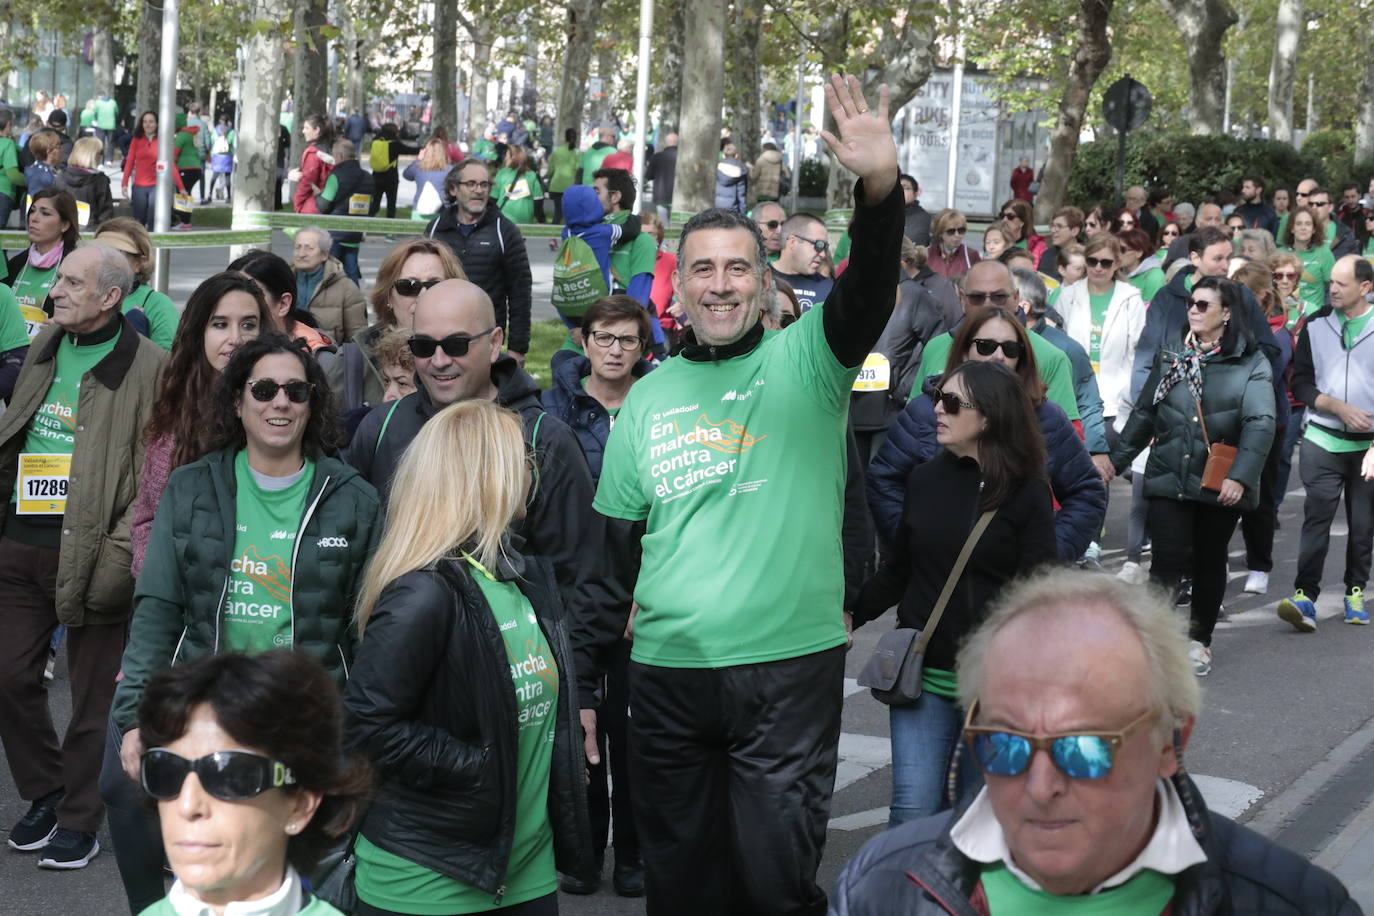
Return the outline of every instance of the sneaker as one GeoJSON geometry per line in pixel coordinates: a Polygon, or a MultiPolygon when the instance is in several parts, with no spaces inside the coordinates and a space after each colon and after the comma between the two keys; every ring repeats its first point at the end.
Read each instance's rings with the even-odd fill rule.
{"type": "Polygon", "coordinates": [[[12,829],[8,838],[8,844],[11,848],[21,851],[31,851],[40,849],[47,845],[57,830],[56,808],[64,796],[64,790],[60,789],[33,802],[29,810],[12,829]]]}
{"type": "Polygon", "coordinates": [[[1126,561],[1117,575],[1118,579],[1133,585],[1140,585],[1145,583],[1148,579],[1148,572],[1140,563],[1133,561],[1126,561]]]}
{"type": "Polygon", "coordinates": [[[1267,590],[1269,576],[1267,572],[1253,570],[1248,572],[1247,578],[1243,589],[1244,593],[1260,595],[1264,594],[1267,590]]]}
{"type": "Polygon", "coordinates": [[[1078,559],[1077,564],[1080,568],[1091,571],[1100,570],[1101,566],[1100,559],[1101,547],[1095,542],[1091,542],[1082,556],[1078,559]]]}
{"type": "Polygon", "coordinates": [[[1299,632],[1314,632],[1316,628],[1316,616],[1314,602],[1306,597],[1302,589],[1297,589],[1291,598],[1285,598],[1278,604],[1277,613],[1280,618],[1294,626],[1299,632]]]}
{"type": "Polygon", "coordinates": [[[1211,649],[1198,641],[1194,640],[1190,642],[1189,658],[1196,676],[1204,677],[1210,674],[1213,658],[1211,649]]]}
{"type": "Polygon", "coordinates": [[[1346,624],[1368,625],[1370,621],[1369,615],[1365,609],[1361,588],[1354,588],[1344,597],[1345,619],[1346,624]]]}
{"type": "Polygon", "coordinates": [[[38,863],[40,868],[63,870],[71,870],[83,868],[99,853],[100,847],[94,832],[74,831],[58,827],[38,863]]]}

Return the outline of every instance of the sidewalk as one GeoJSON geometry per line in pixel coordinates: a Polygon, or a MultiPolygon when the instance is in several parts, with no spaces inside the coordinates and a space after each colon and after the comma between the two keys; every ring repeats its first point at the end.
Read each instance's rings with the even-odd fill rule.
{"type": "Polygon", "coordinates": [[[1314,859],[1314,863],[1334,872],[1345,884],[1352,896],[1365,912],[1374,912],[1374,799],[1369,799],[1362,810],[1350,822],[1314,859]]]}

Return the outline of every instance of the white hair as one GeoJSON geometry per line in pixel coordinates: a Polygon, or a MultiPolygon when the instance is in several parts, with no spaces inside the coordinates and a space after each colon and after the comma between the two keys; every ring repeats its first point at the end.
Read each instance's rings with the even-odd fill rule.
{"type": "Polygon", "coordinates": [[[315,226],[309,226],[301,228],[297,231],[297,235],[304,233],[311,233],[315,235],[317,242],[317,246],[321,252],[326,253],[330,251],[332,244],[332,237],[328,231],[322,228],[315,226]]]}
{"type": "Polygon", "coordinates": [[[124,253],[108,245],[97,242],[86,242],[79,247],[93,250],[100,256],[96,267],[95,280],[97,288],[103,293],[113,287],[118,287],[121,301],[131,293],[134,286],[135,274],[124,253]]]}

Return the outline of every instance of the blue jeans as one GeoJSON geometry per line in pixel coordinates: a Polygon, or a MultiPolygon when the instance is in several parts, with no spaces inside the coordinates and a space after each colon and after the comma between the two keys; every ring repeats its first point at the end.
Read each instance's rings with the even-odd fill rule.
{"type": "MultiPolygon", "coordinates": [[[[906,822],[935,814],[951,806],[945,800],[948,770],[963,727],[963,711],[955,700],[924,691],[914,704],[890,708],[890,726],[893,766],[889,827],[895,827],[906,822]]],[[[965,750],[960,756],[956,778],[956,800],[972,796],[982,785],[982,773],[965,750]]]]}
{"type": "Polygon", "coordinates": [[[361,286],[361,274],[358,262],[359,247],[355,245],[345,245],[335,240],[331,245],[330,256],[339,260],[343,267],[345,274],[357,285],[361,286]]]}
{"type": "Polygon", "coordinates": [[[154,226],[155,196],[155,186],[137,186],[131,187],[131,199],[134,215],[134,219],[151,232],[154,226]]]}

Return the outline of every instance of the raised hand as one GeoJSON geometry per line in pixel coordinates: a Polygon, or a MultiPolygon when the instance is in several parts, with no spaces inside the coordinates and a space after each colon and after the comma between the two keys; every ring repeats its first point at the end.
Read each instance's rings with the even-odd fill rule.
{"type": "Polygon", "coordinates": [[[879,100],[876,110],[869,109],[857,77],[850,75],[844,78],[836,73],[825,87],[827,106],[835,120],[839,137],[823,129],[820,134],[840,163],[863,179],[866,203],[876,204],[887,196],[898,179],[897,153],[891,131],[888,87],[884,84],[879,87],[879,100]]]}

